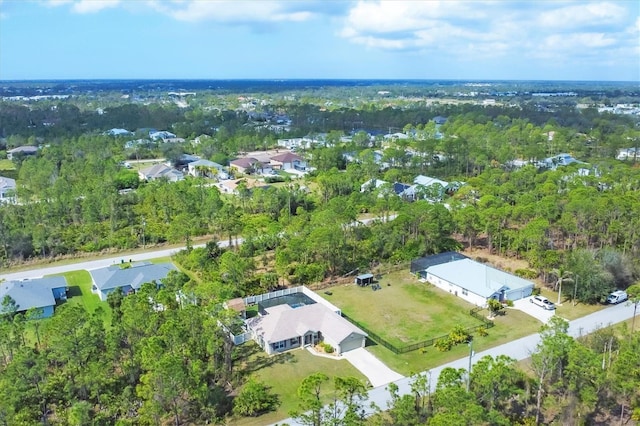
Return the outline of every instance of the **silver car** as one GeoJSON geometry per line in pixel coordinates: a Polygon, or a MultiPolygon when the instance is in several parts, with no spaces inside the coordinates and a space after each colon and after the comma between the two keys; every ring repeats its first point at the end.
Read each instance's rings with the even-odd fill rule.
{"type": "Polygon", "coordinates": [[[554,303],[550,301],[546,298],[542,296],[536,295],[538,296],[533,296],[529,301],[539,306],[540,306],[546,310],[553,310],[556,308],[555,307],[554,303]]]}

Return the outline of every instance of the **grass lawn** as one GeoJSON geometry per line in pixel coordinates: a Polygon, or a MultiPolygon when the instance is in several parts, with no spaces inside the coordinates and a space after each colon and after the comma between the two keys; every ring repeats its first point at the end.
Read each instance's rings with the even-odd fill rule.
{"type": "Polygon", "coordinates": [[[93,313],[99,306],[103,311],[103,318],[105,326],[109,327],[111,324],[111,310],[109,306],[106,302],[102,302],[97,295],[91,292],[92,281],[89,272],[85,270],[78,270],[64,273],[59,275],[64,276],[68,282],[69,290],[69,297],[66,303],[71,304],[77,304],[83,306],[89,313],[93,313]]]}
{"type": "Polygon", "coordinates": [[[254,418],[234,418],[230,424],[245,426],[261,425],[270,424],[288,417],[291,410],[297,409],[298,400],[296,393],[303,379],[314,373],[322,372],[331,378],[324,387],[323,392],[325,398],[328,403],[333,391],[333,377],[345,377],[352,376],[366,382],[366,378],[345,359],[334,360],[312,355],[306,350],[295,350],[276,355],[270,356],[263,352],[261,348],[252,341],[240,346],[244,361],[238,361],[243,374],[249,374],[271,387],[271,391],[280,396],[280,405],[276,411],[254,418]]]}
{"type": "Polygon", "coordinates": [[[416,278],[407,271],[397,271],[384,276],[380,281],[381,291],[372,291],[371,287],[360,287],[354,284],[335,287],[331,289],[332,295],[320,294],[339,308],[347,315],[395,345],[400,346],[408,345],[447,334],[457,325],[468,327],[481,325],[480,321],[470,316],[469,312],[474,306],[429,284],[418,282],[416,278]]]}
{"type": "MultiPolygon", "coordinates": [[[[568,320],[573,320],[587,315],[600,310],[606,307],[605,305],[597,304],[592,305],[580,303],[579,302],[574,306],[572,301],[563,296],[561,305],[556,305],[556,314],[568,320]]],[[[555,303],[558,301],[558,293],[545,287],[541,289],[541,294],[551,301],[555,303]]],[[[566,292],[570,289],[563,289],[563,295],[567,294],[566,292]]]]}
{"type": "Polygon", "coordinates": [[[0,170],[16,170],[15,165],[12,160],[5,159],[1,159],[3,160],[0,160],[0,170]]]}
{"type": "MultiPolygon", "coordinates": [[[[366,348],[392,369],[406,376],[435,367],[454,360],[468,356],[468,346],[464,344],[456,346],[449,352],[440,352],[433,346],[403,354],[397,355],[384,347],[371,342],[371,346],[366,348]]],[[[495,326],[487,330],[487,336],[474,335],[474,351],[479,352],[504,343],[538,332],[541,324],[523,312],[515,310],[507,310],[504,315],[495,318],[495,326]]],[[[479,312],[488,315],[487,311],[479,312]]]]}

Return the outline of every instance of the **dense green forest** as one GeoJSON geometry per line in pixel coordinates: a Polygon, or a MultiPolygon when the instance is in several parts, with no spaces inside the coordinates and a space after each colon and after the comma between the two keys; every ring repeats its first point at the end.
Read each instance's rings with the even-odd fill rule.
{"type": "MultiPolygon", "coordinates": [[[[260,109],[289,115],[294,123],[288,135],[277,134],[256,122],[254,113],[216,108],[129,104],[106,106],[102,115],[59,100],[28,107],[13,103],[4,104],[0,112],[5,133],[14,132],[3,141],[9,146],[32,142],[43,146],[36,157],[14,159],[21,204],[0,207],[0,259],[5,266],[36,257],[50,258],[98,251],[131,249],[144,244],[190,242],[196,235],[228,240],[242,236],[248,241],[239,254],[248,259],[269,251],[274,257],[277,276],[293,283],[308,283],[369,265],[373,261],[401,261],[458,247],[481,245],[497,253],[525,258],[542,277],[561,266],[582,277],[584,292],[577,296],[595,302],[614,286],[626,286],[638,277],[636,256],[640,247],[639,198],[640,172],[632,161],[622,162],[614,159],[618,149],[639,144],[640,132],[632,117],[560,105],[552,113],[525,103],[524,107],[471,105],[397,106],[363,109],[326,108],[294,101],[262,105],[260,109]],[[176,162],[185,151],[225,163],[239,152],[272,147],[280,136],[301,136],[322,130],[318,126],[330,129],[323,143],[303,153],[317,170],[303,179],[251,191],[244,189],[238,197],[223,195],[209,181],[195,178],[176,183],[160,182],[140,183],[135,173],[122,165],[127,158],[162,156],[176,162]],[[396,197],[359,191],[362,183],[371,178],[410,183],[418,173],[466,183],[458,192],[438,203],[407,203],[396,197]],[[169,128],[188,141],[125,150],[126,137],[114,137],[99,133],[116,125],[127,128],[169,128]],[[378,136],[371,140],[360,130],[347,142],[340,142],[345,123],[355,124],[361,129],[385,122],[385,127],[402,129],[409,137],[391,142],[378,136]],[[566,151],[589,165],[575,164],[553,170],[510,166],[514,160],[537,160],[566,151]],[[382,216],[397,212],[397,220],[366,227],[348,226],[364,213],[382,216]],[[430,117],[447,115],[448,121],[437,129],[430,117]],[[382,150],[382,160],[391,167],[382,169],[372,151],[382,150]],[[49,119],[51,126],[24,125],[49,119]],[[357,159],[347,165],[344,153],[357,159]],[[590,169],[589,176],[577,172],[583,167],[590,169]],[[200,135],[198,145],[189,141],[200,135]]],[[[233,98],[225,97],[215,102],[229,106],[233,98]]]]}
{"type": "MultiPolygon", "coordinates": [[[[190,274],[172,274],[160,290],[150,285],[128,298],[116,293],[108,299],[112,321],[106,325],[100,312],[87,312],[77,304],[62,305],[51,320],[24,322],[35,313],[17,314],[5,305],[0,323],[0,424],[203,424],[244,412],[233,390],[248,378],[234,370],[238,356],[219,325],[229,320],[219,304],[229,298],[259,293],[284,285],[314,283],[382,263],[400,263],[425,255],[478,246],[500,255],[527,259],[531,269],[518,272],[554,287],[574,276],[575,292],[566,297],[597,304],[614,288],[626,288],[640,279],[640,168],[636,162],[615,160],[618,149],[640,146],[640,129],[634,116],[600,113],[594,107],[576,109],[575,102],[520,99],[519,103],[486,106],[463,103],[425,104],[423,100],[334,98],[314,92],[295,97],[267,95],[250,110],[239,108],[238,95],[211,95],[198,98],[185,109],[170,102],[128,103],[119,98],[47,100],[26,105],[13,101],[0,102],[1,150],[31,143],[40,147],[37,156],[13,158],[12,169],[0,173],[17,179],[19,204],[0,205],[0,264],[4,269],[31,260],[47,260],[179,243],[188,247],[173,259],[190,274]],[[128,159],[164,157],[175,164],[185,152],[225,164],[242,152],[274,147],[278,138],[321,135],[325,141],[300,152],[316,170],[303,177],[252,190],[241,186],[238,195],[223,194],[206,178],[189,178],[173,183],[167,181],[139,182],[137,173],[123,164],[128,159]],[[361,184],[373,178],[410,184],[418,174],[464,183],[458,190],[409,203],[387,189],[361,192],[361,184]],[[187,142],[125,148],[126,141],[145,136],[149,128],[168,129],[187,142]],[[550,170],[531,164],[516,168],[514,160],[539,160],[565,152],[584,162],[550,170]],[[293,124],[286,133],[270,129],[263,117],[272,114],[287,115],[293,124]],[[365,133],[374,130],[402,132],[409,137],[395,140],[365,133]],[[110,136],[104,133],[114,126],[138,132],[129,136],[110,136]],[[179,303],[184,294],[194,295],[197,305],[179,303]],[[433,117],[446,116],[447,122],[436,128],[433,117]],[[193,248],[196,236],[207,242],[205,247],[193,248]],[[230,249],[220,249],[220,240],[232,242],[230,249]],[[366,225],[356,222],[363,218],[378,218],[366,225]],[[383,168],[373,152],[382,151],[383,168]],[[167,309],[157,312],[157,302],[167,309]]],[[[467,392],[460,372],[452,372],[434,394],[394,395],[394,406],[373,418],[380,424],[458,424],[454,419],[475,419],[467,424],[506,424],[577,419],[590,424],[638,408],[638,334],[601,334],[576,341],[567,337],[561,323],[543,332],[546,342],[532,359],[532,379],[506,359],[486,360],[487,369],[477,369],[467,392]],[[610,351],[603,362],[604,343],[610,351]]],[[[341,400],[357,401],[362,389],[346,379],[335,386],[341,400]]],[[[258,382],[251,387],[272,402],[258,382]]],[[[332,424],[361,424],[357,418],[332,424]]]]}

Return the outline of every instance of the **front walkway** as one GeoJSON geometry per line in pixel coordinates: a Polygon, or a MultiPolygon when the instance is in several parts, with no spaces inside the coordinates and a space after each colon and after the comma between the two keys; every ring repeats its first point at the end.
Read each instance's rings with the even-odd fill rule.
{"type": "Polygon", "coordinates": [[[367,377],[371,385],[375,388],[404,378],[405,377],[390,369],[382,362],[364,348],[360,348],[345,352],[341,356],[346,359],[365,376],[367,377]]]}

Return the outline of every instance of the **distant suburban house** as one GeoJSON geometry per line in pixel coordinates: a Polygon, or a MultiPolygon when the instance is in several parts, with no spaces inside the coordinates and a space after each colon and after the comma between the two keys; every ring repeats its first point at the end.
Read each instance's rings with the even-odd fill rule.
{"type": "Polygon", "coordinates": [[[108,294],[120,287],[125,295],[139,290],[142,284],[155,282],[158,286],[162,279],[166,278],[170,271],[176,270],[175,266],[171,263],[166,263],[154,264],[147,262],[141,262],[132,264],[115,265],[90,271],[92,282],[92,292],[98,295],[102,301],[107,300],[108,294]]]}
{"type": "Polygon", "coordinates": [[[13,160],[14,156],[19,155],[28,156],[32,155],[36,155],[38,151],[38,148],[34,146],[20,146],[7,151],[7,157],[9,160],[13,160]]]}
{"type": "Polygon", "coordinates": [[[411,272],[417,274],[421,279],[430,283],[439,288],[478,306],[485,306],[489,298],[501,301],[511,300],[515,301],[531,295],[534,287],[534,283],[485,264],[474,261],[458,253],[449,252],[418,259],[412,261],[411,272]]]}
{"type": "Polygon", "coordinates": [[[434,123],[439,126],[444,124],[447,122],[447,118],[442,116],[437,116],[433,118],[434,123]]]}
{"type": "Polygon", "coordinates": [[[419,199],[429,199],[433,201],[437,201],[443,197],[450,186],[450,183],[436,178],[422,175],[418,175],[414,180],[414,184],[405,192],[408,199],[416,200],[419,199]]]}
{"type": "Polygon", "coordinates": [[[374,191],[373,190],[381,187],[387,183],[386,181],[377,179],[370,179],[361,185],[360,190],[360,192],[374,191]]]}
{"type": "Polygon", "coordinates": [[[636,160],[640,159],[640,150],[639,150],[635,148],[624,148],[626,149],[621,149],[619,150],[616,158],[619,160],[625,160],[629,159],[636,160]]]}
{"type": "Polygon", "coordinates": [[[0,283],[0,302],[8,295],[16,304],[17,312],[24,312],[32,308],[42,310],[38,318],[47,318],[53,315],[55,306],[58,300],[67,300],[68,285],[65,277],[58,276],[36,279],[17,281],[8,281],[0,283]]]}
{"type": "Polygon", "coordinates": [[[125,149],[132,149],[141,146],[146,146],[155,143],[147,139],[137,139],[135,140],[131,140],[126,142],[124,146],[125,149]]]}
{"type": "Polygon", "coordinates": [[[587,164],[574,158],[570,154],[562,153],[551,157],[549,157],[539,162],[539,166],[548,168],[554,170],[559,166],[565,166],[576,163],[579,164],[587,164]]]}
{"type": "Polygon", "coordinates": [[[393,194],[394,193],[400,197],[404,197],[403,198],[407,197],[407,192],[411,187],[410,185],[402,183],[396,182],[392,185],[393,194]]]}
{"type": "Polygon", "coordinates": [[[258,305],[258,315],[246,320],[246,326],[253,339],[269,354],[315,345],[321,341],[330,344],[335,350],[339,354],[365,346],[367,333],[357,327],[342,317],[340,309],[305,287],[301,286],[293,288],[245,298],[243,302],[247,305],[258,305]]]}
{"type": "Polygon", "coordinates": [[[277,145],[285,148],[295,150],[301,148],[309,149],[316,141],[311,138],[306,137],[304,138],[277,139],[277,145]]]}
{"type": "Polygon", "coordinates": [[[291,152],[286,152],[271,157],[270,160],[271,167],[274,169],[289,170],[293,170],[304,171],[307,166],[305,161],[299,156],[291,152]]]}
{"type": "Polygon", "coordinates": [[[140,180],[151,181],[161,179],[165,179],[171,182],[174,182],[185,179],[183,173],[165,164],[158,164],[142,169],[138,172],[140,180]]]}
{"type": "Polygon", "coordinates": [[[384,135],[384,139],[397,140],[404,140],[409,138],[409,136],[407,134],[399,132],[395,132],[397,133],[392,133],[386,134],[384,135]]]}
{"type": "Polygon", "coordinates": [[[230,161],[230,168],[235,170],[240,173],[245,174],[249,174],[253,172],[260,171],[264,170],[264,165],[260,161],[255,158],[251,157],[244,157],[230,161]]]}
{"type": "Polygon", "coordinates": [[[129,135],[133,134],[129,131],[125,129],[119,128],[113,128],[109,130],[106,133],[111,136],[119,136],[129,135]]]}
{"type": "Polygon", "coordinates": [[[149,136],[152,140],[156,141],[160,140],[165,141],[176,138],[176,135],[170,132],[166,131],[153,131],[153,130],[149,132],[149,136]]]}
{"type": "Polygon", "coordinates": [[[240,179],[236,180],[224,180],[219,182],[218,186],[221,192],[229,194],[239,195],[239,186],[243,184],[247,189],[252,190],[258,188],[268,188],[270,185],[260,181],[253,179],[240,179]]]}
{"type": "Polygon", "coordinates": [[[410,185],[402,183],[396,182],[392,184],[382,180],[376,179],[371,179],[361,185],[360,190],[362,192],[372,191],[377,190],[378,194],[378,197],[383,197],[386,195],[396,195],[403,198],[406,198],[407,192],[411,187],[410,185]]]}
{"type": "Polygon", "coordinates": [[[215,178],[219,180],[223,180],[228,179],[228,175],[223,166],[217,163],[203,159],[202,159],[188,163],[188,172],[191,176],[198,177],[204,177],[215,178]]]}
{"type": "Polygon", "coordinates": [[[0,204],[6,203],[11,204],[16,203],[16,180],[9,178],[0,176],[0,204]]]}

